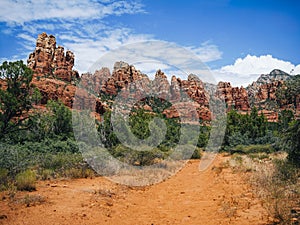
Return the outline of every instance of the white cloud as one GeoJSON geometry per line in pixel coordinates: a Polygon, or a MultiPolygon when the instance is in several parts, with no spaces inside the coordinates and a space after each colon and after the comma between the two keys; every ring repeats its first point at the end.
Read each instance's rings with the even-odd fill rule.
{"type": "Polygon", "coordinates": [[[19,60],[23,60],[23,61],[26,65],[26,59],[20,59],[19,55],[14,55],[9,58],[5,58],[7,57],[0,58],[0,66],[3,62],[8,61],[6,62],[11,62],[19,60]]]}
{"type": "MultiPolygon", "coordinates": [[[[24,47],[26,51],[22,50],[22,58],[34,50],[35,41],[38,34],[45,31],[49,34],[56,36],[57,44],[64,46],[66,50],[72,50],[75,54],[75,67],[80,73],[87,72],[90,67],[103,55],[120,47],[129,44],[138,43],[134,49],[123,48],[118,54],[118,58],[113,59],[117,61],[123,60],[133,64],[137,61],[137,56],[145,51],[144,46],[139,46],[139,43],[154,40],[154,36],[147,34],[136,34],[133,30],[118,24],[113,24],[106,22],[106,17],[110,15],[117,15],[127,14],[146,13],[143,7],[139,2],[122,0],[116,1],[103,0],[99,1],[90,0],[76,1],[65,1],[57,0],[49,1],[43,0],[39,1],[21,0],[12,1],[4,0],[0,2],[0,21],[6,22],[10,28],[17,32],[17,37],[23,41],[20,44],[24,47]],[[127,58],[132,55],[134,59],[127,58]]],[[[199,46],[187,46],[181,49],[174,47],[174,44],[165,42],[163,45],[147,46],[149,49],[148,53],[156,60],[157,64],[140,65],[145,73],[150,71],[148,66],[153,65],[152,72],[158,70],[157,66],[165,63],[161,61],[167,51],[172,62],[177,65],[185,65],[186,73],[197,72],[203,75],[203,68],[204,64],[200,66],[194,62],[210,62],[221,58],[222,53],[217,46],[208,41],[203,43],[199,46]],[[189,61],[181,55],[188,54],[193,54],[193,61],[189,61]]],[[[161,69],[169,72],[174,71],[173,65],[166,66],[161,66],[161,69]]],[[[114,62],[111,61],[109,67],[111,68],[114,62]]]]}
{"type": "Polygon", "coordinates": [[[8,29],[3,29],[2,33],[14,33],[18,38],[18,42],[23,48],[19,54],[20,58],[34,50],[35,42],[38,34],[46,31],[49,34],[56,36],[57,44],[61,45],[73,51],[76,56],[75,62],[78,70],[82,72],[87,71],[88,67],[106,51],[117,47],[123,44],[137,40],[144,39],[144,34],[139,35],[133,34],[132,30],[122,27],[118,24],[111,24],[106,21],[105,17],[112,15],[118,16],[124,14],[130,14],[145,13],[144,6],[135,0],[127,1],[120,0],[118,1],[110,1],[106,0],[98,1],[91,0],[75,1],[68,1],[54,0],[50,1],[44,0],[39,1],[23,0],[2,0],[0,3],[0,22],[5,22],[8,29]]]}
{"type": "Polygon", "coordinates": [[[90,73],[103,67],[107,67],[111,69],[115,61],[124,61],[130,64],[134,65],[144,73],[151,73],[147,75],[153,77],[154,73],[158,68],[162,69],[170,79],[173,74],[183,79],[187,79],[187,76],[192,73],[198,76],[204,82],[216,83],[215,80],[207,66],[200,60],[198,56],[188,49],[169,42],[153,40],[148,40],[140,42],[134,42],[130,44],[120,46],[120,48],[114,49],[108,52],[96,61],[90,69],[90,73]]]}
{"type": "Polygon", "coordinates": [[[56,19],[68,19],[66,20],[75,19],[85,19],[102,18],[109,15],[134,14],[137,13],[144,12],[143,5],[135,2],[127,1],[122,1],[101,3],[96,1],[89,0],[75,1],[68,1],[54,0],[50,1],[44,0],[39,1],[23,0],[18,0],[14,1],[8,0],[2,0],[0,3],[0,21],[1,21],[13,24],[23,24],[27,22],[39,20],[56,19]]]}
{"type": "Polygon", "coordinates": [[[217,48],[219,47],[213,44],[209,41],[205,41],[207,42],[202,43],[200,47],[194,47],[196,46],[190,47],[187,48],[192,51],[204,62],[209,62],[217,60],[222,58],[222,52],[217,48]]]}
{"type": "MultiPolygon", "coordinates": [[[[90,67],[102,56],[111,51],[123,45],[132,43],[139,42],[151,39],[151,36],[142,34],[134,34],[129,30],[125,28],[118,28],[120,29],[115,29],[98,36],[97,39],[67,35],[63,35],[59,37],[64,41],[63,46],[68,49],[75,53],[75,67],[80,73],[87,72],[90,67]]],[[[122,60],[123,57],[120,54],[118,61],[122,60]]],[[[112,67],[113,63],[109,66],[112,67]]]]}
{"type": "Polygon", "coordinates": [[[292,69],[295,69],[295,65],[289,62],[274,58],[270,55],[267,55],[257,56],[248,55],[244,58],[238,58],[233,65],[231,65],[225,66],[221,68],[221,71],[235,73],[243,75],[254,74],[263,74],[268,73],[272,70],[275,69],[279,69],[289,73],[292,69]]]}
{"type": "Polygon", "coordinates": [[[258,56],[248,55],[244,58],[238,58],[233,65],[228,65],[221,68],[213,71],[218,80],[229,81],[235,86],[239,86],[241,85],[246,86],[254,81],[262,74],[266,74],[270,73],[274,69],[279,69],[285,72],[290,73],[292,70],[292,74],[300,74],[300,65],[294,65],[290,62],[282,60],[275,58],[271,55],[266,55],[258,56]]]}

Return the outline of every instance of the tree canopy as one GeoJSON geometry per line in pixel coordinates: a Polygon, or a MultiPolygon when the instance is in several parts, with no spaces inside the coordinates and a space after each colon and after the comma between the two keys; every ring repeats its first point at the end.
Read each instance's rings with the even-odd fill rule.
{"type": "Polygon", "coordinates": [[[30,83],[32,79],[33,71],[26,66],[23,61],[9,62],[9,63],[5,61],[0,67],[0,138],[4,135],[17,129],[22,129],[23,122],[26,118],[26,114],[32,106],[30,98],[30,83]]]}

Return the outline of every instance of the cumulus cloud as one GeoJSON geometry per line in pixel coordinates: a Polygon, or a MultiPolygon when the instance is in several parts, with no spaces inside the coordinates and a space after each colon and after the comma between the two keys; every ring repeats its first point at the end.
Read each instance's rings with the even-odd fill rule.
{"type": "Polygon", "coordinates": [[[255,55],[248,55],[244,58],[238,58],[234,64],[224,66],[217,70],[213,71],[218,80],[229,81],[235,86],[239,86],[241,85],[246,86],[257,79],[261,74],[265,74],[269,73],[274,69],[279,69],[285,72],[293,74],[300,74],[300,65],[294,65],[290,62],[282,60],[275,58],[271,55],[253,56],[255,55]]]}
{"type": "Polygon", "coordinates": [[[254,74],[254,73],[261,74],[267,73],[274,69],[279,69],[289,73],[292,69],[297,69],[300,73],[300,69],[299,64],[297,68],[296,67],[296,66],[289,62],[285,61],[275,58],[274,59],[272,55],[268,55],[256,56],[248,55],[244,58],[238,58],[233,65],[228,65],[221,68],[221,71],[235,73],[243,75],[254,74]]]}

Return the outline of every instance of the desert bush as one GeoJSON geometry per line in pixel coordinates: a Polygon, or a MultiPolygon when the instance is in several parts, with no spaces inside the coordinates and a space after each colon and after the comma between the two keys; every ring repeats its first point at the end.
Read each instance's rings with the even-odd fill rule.
{"type": "Polygon", "coordinates": [[[36,176],[35,172],[34,172],[30,170],[27,170],[18,174],[17,175],[15,179],[16,179],[16,183],[17,189],[23,191],[23,190],[30,191],[36,190],[36,176]]]}
{"type": "Polygon", "coordinates": [[[295,177],[295,171],[289,163],[288,165],[286,160],[279,160],[272,166],[261,166],[259,170],[255,174],[256,177],[255,182],[259,195],[263,200],[265,206],[271,215],[274,217],[277,224],[292,224],[291,221],[292,216],[291,211],[293,207],[297,206],[297,202],[300,200],[300,196],[297,187],[298,185],[294,182],[299,182],[295,177]]]}
{"type": "Polygon", "coordinates": [[[28,207],[38,205],[44,203],[46,201],[45,197],[44,197],[40,195],[29,195],[27,194],[24,198],[22,202],[27,206],[25,207],[28,207]]]}
{"type": "Polygon", "coordinates": [[[263,153],[250,153],[249,156],[252,160],[258,159],[259,160],[269,159],[269,154],[267,153],[261,152],[263,153]]]}
{"type": "Polygon", "coordinates": [[[300,172],[298,168],[293,164],[289,161],[285,159],[284,160],[280,159],[276,159],[275,158],[274,163],[276,169],[277,177],[284,182],[288,183],[291,182],[293,183],[297,182],[298,178],[299,176],[300,178],[300,172]]]}
{"type": "Polygon", "coordinates": [[[0,164],[3,169],[8,169],[10,177],[14,177],[18,173],[32,167],[37,167],[40,169],[48,169],[57,170],[65,168],[69,168],[77,165],[83,162],[81,154],[77,153],[79,151],[76,145],[75,141],[71,140],[62,141],[47,139],[40,143],[38,142],[26,142],[23,144],[16,144],[0,143],[0,164]]]}
{"type": "Polygon", "coordinates": [[[42,169],[38,172],[39,178],[39,179],[46,180],[50,180],[52,178],[56,177],[56,175],[54,171],[55,170],[47,169],[42,169]]]}
{"type": "Polygon", "coordinates": [[[274,152],[274,148],[269,144],[264,144],[266,145],[238,145],[234,147],[232,147],[230,151],[232,154],[235,153],[247,154],[256,153],[270,153],[274,152]]]}
{"type": "Polygon", "coordinates": [[[35,157],[33,153],[34,152],[29,151],[25,146],[19,145],[12,145],[4,143],[0,143],[0,164],[3,169],[7,169],[9,172],[9,176],[14,177],[18,172],[26,170],[29,166],[33,165],[33,161],[35,161],[35,157]]]}
{"type": "Polygon", "coordinates": [[[82,178],[93,178],[95,176],[95,172],[92,170],[88,168],[71,168],[64,171],[65,176],[71,178],[75,179],[82,178]]]}
{"type": "Polygon", "coordinates": [[[0,168],[0,191],[4,189],[5,189],[5,185],[7,184],[8,178],[8,172],[10,172],[6,169],[2,168],[0,168]]]}
{"type": "Polygon", "coordinates": [[[192,157],[191,155],[191,159],[200,159],[201,158],[202,150],[201,148],[196,148],[195,151],[194,150],[192,157]]]}
{"type": "Polygon", "coordinates": [[[264,153],[261,155],[268,156],[268,160],[263,161],[255,160],[259,153],[255,153],[256,157],[253,157],[254,153],[247,155],[240,155],[236,154],[232,156],[232,161],[236,162],[233,167],[235,171],[244,172],[246,168],[251,168],[249,175],[251,184],[258,197],[261,198],[263,205],[269,213],[272,218],[274,218],[274,224],[292,224],[291,219],[293,218],[292,211],[299,204],[300,198],[300,191],[299,186],[300,182],[299,177],[300,171],[281,154],[274,154],[268,155],[264,153]]]}
{"type": "Polygon", "coordinates": [[[81,155],[82,154],[77,153],[61,152],[60,152],[56,154],[50,153],[48,153],[41,155],[40,162],[40,164],[39,164],[41,168],[53,170],[57,172],[63,171],[64,169],[75,168],[79,166],[83,163],[83,159],[81,155]]]}
{"type": "Polygon", "coordinates": [[[155,148],[149,151],[150,150],[143,150],[141,149],[140,151],[131,149],[123,145],[119,145],[114,148],[110,149],[110,153],[115,157],[124,162],[133,165],[145,166],[154,164],[155,159],[162,159],[165,157],[165,153],[161,151],[157,148],[155,148]]]}

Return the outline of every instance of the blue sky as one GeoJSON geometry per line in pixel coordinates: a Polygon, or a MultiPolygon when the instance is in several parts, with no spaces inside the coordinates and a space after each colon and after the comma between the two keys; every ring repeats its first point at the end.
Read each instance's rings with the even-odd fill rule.
{"type": "Polygon", "coordinates": [[[48,1],[40,1],[18,0],[14,1],[2,0],[0,4],[0,61],[21,59],[25,60],[35,47],[35,40],[38,34],[44,31],[57,37],[57,44],[73,51],[76,56],[76,69],[80,72],[85,72],[98,59],[107,52],[123,45],[148,40],[159,40],[175,43],[192,51],[205,63],[209,66],[218,80],[229,80],[235,85],[246,85],[257,78],[260,74],[269,72],[273,69],[278,68],[287,72],[300,73],[300,12],[300,1],[296,0],[175,0],[142,0],[120,1],[101,0],[63,1],[56,0],[48,1]]]}

